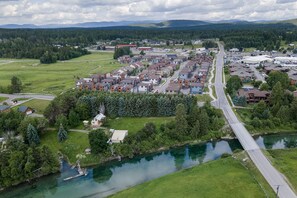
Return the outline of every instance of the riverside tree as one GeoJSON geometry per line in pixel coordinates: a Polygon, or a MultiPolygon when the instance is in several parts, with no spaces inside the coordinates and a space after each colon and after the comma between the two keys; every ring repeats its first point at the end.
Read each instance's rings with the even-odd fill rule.
{"type": "Polygon", "coordinates": [[[33,144],[38,145],[40,143],[40,139],[37,131],[35,127],[31,124],[29,124],[27,130],[27,139],[29,144],[31,145],[33,144]]]}
{"type": "Polygon", "coordinates": [[[176,127],[175,132],[177,136],[179,139],[183,137],[184,137],[184,135],[188,133],[188,129],[187,114],[185,107],[183,104],[178,104],[176,108],[176,115],[175,119],[176,123],[176,127]]]}
{"type": "Polygon", "coordinates": [[[90,132],[88,138],[89,136],[89,143],[91,147],[91,150],[93,154],[98,154],[102,153],[106,151],[108,147],[108,142],[107,144],[108,138],[108,136],[106,135],[104,130],[100,129],[93,131],[90,132]]]}

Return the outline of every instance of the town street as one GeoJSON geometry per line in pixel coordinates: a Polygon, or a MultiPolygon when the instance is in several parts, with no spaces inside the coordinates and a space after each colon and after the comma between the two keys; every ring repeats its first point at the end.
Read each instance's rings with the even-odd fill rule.
{"type": "Polygon", "coordinates": [[[52,95],[51,95],[31,94],[4,94],[0,93],[0,97],[4,97],[9,98],[1,103],[6,102],[9,104],[11,104],[14,99],[21,98],[35,99],[46,100],[50,100],[50,101],[54,99],[56,97],[52,95]]]}
{"type": "Polygon", "coordinates": [[[165,91],[169,84],[171,80],[179,79],[178,78],[178,76],[181,70],[185,67],[188,62],[187,60],[186,62],[184,62],[180,64],[180,68],[174,72],[174,74],[170,77],[166,78],[166,79],[165,83],[161,84],[158,86],[154,87],[154,90],[157,91],[159,92],[157,93],[165,93],[165,91]]]}
{"type": "Polygon", "coordinates": [[[257,144],[241,122],[237,118],[231,107],[228,102],[227,98],[224,91],[224,85],[222,82],[223,67],[224,61],[223,62],[224,52],[224,48],[221,44],[219,45],[220,51],[218,55],[217,54],[216,71],[215,87],[217,98],[216,102],[211,103],[215,106],[223,110],[223,112],[233,131],[237,137],[243,147],[250,157],[251,159],[267,181],[276,193],[278,190],[278,196],[282,198],[292,198],[297,197],[289,186],[285,179],[283,175],[274,168],[267,158],[262,152],[257,144]]]}

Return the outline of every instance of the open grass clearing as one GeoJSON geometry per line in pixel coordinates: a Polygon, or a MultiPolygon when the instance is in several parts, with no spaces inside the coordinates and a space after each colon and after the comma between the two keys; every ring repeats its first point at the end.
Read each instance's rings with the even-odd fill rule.
{"type": "Polygon", "coordinates": [[[175,117],[150,117],[134,118],[136,117],[131,118],[121,117],[122,118],[110,119],[108,120],[107,127],[110,128],[118,130],[126,130],[130,131],[127,133],[132,134],[134,134],[141,130],[145,125],[147,123],[151,122],[155,124],[158,130],[160,128],[161,124],[165,124],[175,119],[173,118],[175,117]]]}
{"type": "Polygon", "coordinates": [[[25,87],[24,92],[41,93],[45,93],[58,94],[62,92],[67,89],[75,87],[75,81],[80,77],[89,77],[89,75],[99,73],[106,73],[111,71],[121,66],[117,61],[113,60],[113,53],[92,53],[92,54],[73,59],[66,61],[60,61],[56,63],[50,64],[40,64],[39,60],[29,59],[0,59],[0,83],[2,86],[6,86],[10,84],[11,77],[15,76],[19,77],[22,81],[25,87]]]}
{"type": "MultiPolygon", "coordinates": [[[[270,159],[275,167],[282,173],[286,176],[290,183],[293,188],[294,188],[295,192],[297,192],[297,149],[295,148],[293,149],[289,149],[273,150],[269,150],[265,153],[269,153],[270,157],[270,159]]],[[[296,142],[291,142],[294,144],[296,144],[296,142]]]]}
{"type": "Polygon", "coordinates": [[[8,97],[0,97],[0,102],[2,102],[8,99],[8,97]]]}
{"type": "MultiPolygon", "coordinates": [[[[239,160],[228,157],[228,158],[217,160],[188,169],[181,171],[150,181],[120,192],[111,197],[143,197],[147,198],[152,197],[161,197],[165,198],[178,197],[228,197],[228,198],[235,197],[266,197],[256,178],[261,175],[254,176],[247,168],[243,166],[239,160]]],[[[266,193],[271,197],[274,195],[272,189],[268,187],[266,193]]]]}
{"type": "MultiPolygon", "coordinates": [[[[90,148],[88,137],[88,134],[84,133],[76,132],[68,132],[68,138],[66,141],[62,142],[58,142],[57,133],[57,131],[45,131],[41,136],[41,145],[46,145],[57,155],[59,151],[60,152],[67,156],[68,159],[71,164],[73,164],[77,161],[76,155],[79,154],[84,154],[86,148],[90,148]]],[[[84,155],[87,157],[81,160],[81,165],[85,166],[86,165],[92,165],[100,162],[100,158],[97,156],[90,154],[92,155],[84,155]]]]}
{"type": "Polygon", "coordinates": [[[200,95],[196,95],[196,97],[199,103],[200,102],[211,102],[212,100],[210,96],[208,95],[210,94],[198,94],[200,95]]]}
{"type": "Polygon", "coordinates": [[[33,99],[29,101],[21,104],[21,106],[27,106],[34,109],[36,113],[41,114],[43,114],[47,106],[49,105],[51,101],[47,100],[33,99]]]}

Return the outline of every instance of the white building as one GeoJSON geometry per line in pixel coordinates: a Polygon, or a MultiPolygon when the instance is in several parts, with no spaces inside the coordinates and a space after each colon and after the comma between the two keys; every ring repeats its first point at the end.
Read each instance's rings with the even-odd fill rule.
{"type": "Polygon", "coordinates": [[[128,130],[113,130],[113,134],[111,140],[112,143],[122,143],[124,139],[128,134],[128,130]]]}
{"type": "Polygon", "coordinates": [[[91,125],[93,129],[95,129],[101,126],[102,124],[102,123],[106,117],[104,114],[100,113],[101,114],[96,115],[91,122],[91,125]]]}

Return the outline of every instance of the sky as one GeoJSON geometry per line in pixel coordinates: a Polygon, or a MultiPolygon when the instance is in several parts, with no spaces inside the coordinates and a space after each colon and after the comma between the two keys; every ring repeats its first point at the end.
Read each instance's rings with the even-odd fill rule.
{"type": "Polygon", "coordinates": [[[84,22],[117,21],[136,21],[157,20],[186,19],[214,21],[221,20],[234,20],[234,19],[251,21],[262,20],[280,20],[297,18],[297,0],[220,0],[0,0],[0,24],[35,24],[39,25],[44,24],[70,24],[84,22]]]}

